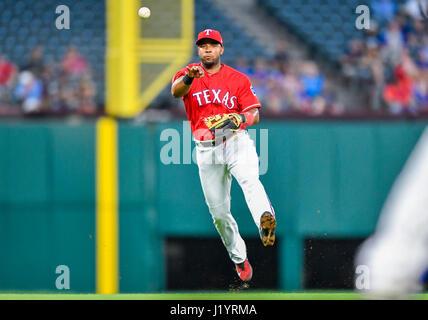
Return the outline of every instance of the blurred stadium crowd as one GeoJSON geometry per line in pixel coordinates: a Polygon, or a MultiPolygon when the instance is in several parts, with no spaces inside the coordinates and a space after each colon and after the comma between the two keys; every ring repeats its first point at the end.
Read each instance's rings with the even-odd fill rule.
{"type": "Polygon", "coordinates": [[[281,43],[277,52],[273,58],[268,60],[264,58],[259,57],[251,64],[244,58],[238,60],[234,67],[250,77],[254,89],[263,107],[263,112],[271,115],[296,112],[307,115],[334,114],[340,114],[344,111],[342,106],[335,99],[334,92],[326,79],[320,71],[316,62],[312,60],[305,60],[299,61],[289,60],[287,55],[285,43],[281,43]]]}
{"type": "MultiPolygon", "coordinates": [[[[208,0],[196,0],[195,26],[197,30],[211,27],[220,30],[226,43],[233,43],[235,49],[227,52],[228,58],[223,61],[251,77],[255,92],[264,106],[263,113],[275,115],[294,113],[305,115],[342,115],[348,112],[347,106],[337,97],[339,90],[349,90],[358,93],[363,99],[363,104],[355,107],[362,112],[375,112],[394,115],[418,115],[428,112],[428,25],[421,19],[416,0],[372,0],[368,4],[371,10],[370,30],[358,31],[352,22],[345,25],[351,28],[347,32],[344,24],[330,9],[335,6],[355,19],[354,0],[339,2],[332,0],[322,3],[318,1],[258,1],[260,5],[292,31],[299,31],[298,24],[302,33],[296,32],[298,39],[315,52],[313,57],[290,58],[288,44],[279,40],[276,52],[272,55],[266,54],[261,46],[230,20],[208,0]],[[306,13],[315,8],[324,13],[330,23],[318,18],[312,21],[314,43],[310,43],[311,37],[304,37],[308,30],[306,13]],[[331,66],[339,78],[334,81],[321,71],[323,63],[331,66]],[[331,56],[323,62],[315,58],[317,50],[331,56]],[[326,27],[323,39],[318,32],[319,26],[326,27]],[[251,47],[251,50],[241,50],[242,46],[251,47]],[[339,88],[337,81],[345,86],[339,88]]],[[[15,114],[73,114],[94,115],[102,113],[105,98],[103,67],[104,38],[105,22],[101,22],[88,34],[75,29],[78,41],[81,33],[91,39],[91,44],[70,40],[65,51],[52,53],[57,44],[51,43],[48,48],[50,58],[48,63],[44,57],[45,43],[41,40],[27,52],[28,59],[19,58],[19,63],[13,60],[19,53],[10,54],[0,46],[0,115],[15,114]],[[91,67],[89,56],[95,67],[91,67]],[[87,56],[80,52],[92,53],[87,56]]],[[[182,106],[169,96],[167,88],[152,104],[149,109],[176,110],[182,106]]],[[[86,14],[96,12],[90,7],[101,6],[97,12],[105,8],[98,1],[90,0],[81,5],[86,14]]],[[[3,5],[5,10],[10,9],[9,21],[13,21],[13,9],[20,10],[17,6],[23,2],[6,0],[3,5]]],[[[82,14],[82,26],[90,28],[94,16],[82,14]]],[[[26,42],[25,38],[17,38],[17,42],[26,42]]],[[[0,34],[3,27],[0,21],[0,34]]]]}
{"type": "Polygon", "coordinates": [[[340,59],[341,70],[349,85],[355,86],[363,92],[367,93],[366,102],[373,110],[380,110],[384,108],[392,114],[416,114],[428,111],[428,26],[421,18],[417,1],[411,0],[400,6],[390,0],[379,0],[373,2],[372,7],[373,14],[370,28],[361,39],[352,39],[349,43],[348,48],[340,59]]]}
{"type": "Polygon", "coordinates": [[[8,104],[21,106],[23,112],[29,114],[35,114],[43,112],[47,112],[53,114],[67,114],[71,113],[88,114],[94,114],[98,111],[95,102],[96,87],[92,77],[91,69],[86,60],[80,53],[77,47],[70,46],[62,60],[46,64],[44,60],[43,51],[43,47],[38,46],[31,50],[27,63],[19,66],[8,60],[0,54],[0,104],[8,104]]]}

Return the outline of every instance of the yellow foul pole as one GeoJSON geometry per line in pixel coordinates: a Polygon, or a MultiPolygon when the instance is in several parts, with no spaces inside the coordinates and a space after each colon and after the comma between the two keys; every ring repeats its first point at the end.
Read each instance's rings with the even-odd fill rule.
{"type": "Polygon", "coordinates": [[[138,0],[105,0],[107,9],[106,15],[107,25],[106,68],[106,113],[109,117],[102,117],[97,121],[96,132],[96,292],[103,294],[113,294],[119,292],[119,229],[118,206],[119,199],[118,190],[118,126],[116,118],[131,118],[137,116],[156,96],[170,81],[173,74],[191,59],[193,46],[193,30],[194,0],[180,0],[181,36],[175,39],[141,39],[141,21],[138,17],[138,10],[142,3],[138,0]],[[157,76],[151,79],[151,84],[141,93],[141,77],[140,72],[142,63],[155,64],[165,64],[166,68],[157,76]]]}
{"type": "Polygon", "coordinates": [[[112,294],[118,292],[118,183],[117,166],[118,168],[117,149],[117,123],[115,119],[104,117],[98,120],[96,128],[96,140],[97,150],[96,166],[97,170],[96,183],[97,187],[96,228],[96,292],[103,294],[112,294]]]}
{"type": "Polygon", "coordinates": [[[138,100],[140,79],[139,80],[140,69],[137,54],[137,45],[140,34],[139,29],[140,27],[138,15],[139,1],[135,0],[107,0],[107,38],[106,61],[106,113],[113,116],[124,118],[128,118],[136,116],[141,110],[138,100]]]}
{"type": "Polygon", "coordinates": [[[96,182],[97,188],[96,203],[96,292],[103,294],[113,294],[119,291],[118,273],[119,269],[119,248],[118,190],[118,154],[117,122],[114,117],[127,118],[135,116],[140,112],[138,104],[139,66],[136,47],[139,36],[138,10],[139,6],[139,0],[106,0],[107,10],[106,14],[107,26],[106,69],[106,113],[111,117],[103,117],[98,120],[96,128],[97,161],[96,166],[97,175],[96,182]]]}

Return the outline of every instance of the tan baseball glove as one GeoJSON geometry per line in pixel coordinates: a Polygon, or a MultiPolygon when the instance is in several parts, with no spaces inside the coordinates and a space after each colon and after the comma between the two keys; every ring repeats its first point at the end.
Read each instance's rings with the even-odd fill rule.
{"type": "Polygon", "coordinates": [[[232,113],[230,114],[219,114],[205,118],[204,120],[206,125],[215,137],[217,135],[222,135],[226,133],[226,131],[237,131],[240,127],[246,120],[243,114],[232,113]]]}

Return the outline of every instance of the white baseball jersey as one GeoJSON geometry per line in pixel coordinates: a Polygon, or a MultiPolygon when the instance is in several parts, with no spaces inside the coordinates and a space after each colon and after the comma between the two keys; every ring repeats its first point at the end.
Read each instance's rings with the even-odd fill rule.
{"type": "Polygon", "coordinates": [[[366,265],[369,273],[368,293],[377,298],[404,298],[410,293],[419,291],[421,287],[421,278],[428,265],[428,128],[423,134],[394,185],[382,211],[375,234],[364,243],[356,259],[356,265],[366,265]]]}

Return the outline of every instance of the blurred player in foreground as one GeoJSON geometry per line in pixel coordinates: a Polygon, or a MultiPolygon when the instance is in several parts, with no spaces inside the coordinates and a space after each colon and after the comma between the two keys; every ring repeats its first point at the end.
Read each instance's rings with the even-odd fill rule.
{"type": "Polygon", "coordinates": [[[220,56],[224,53],[223,41],[220,33],[215,30],[207,29],[199,33],[196,45],[201,62],[191,64],[177,72],[172,81],[171,93],[176,98],[183,98],[187,115],[196,144],[196,153],[203,193],[215,226],[218,231],[241,280],[250,282],[253,272],[247,257],[246,245],[239,233],[237,224],[230,211],[230,194],[232,175],[237,180],[243,191],[247,203],[255,223],[259,229],[260,236],[264,246],[274,245],[276,223],[275,214],[264,188],[259,179],[259,162],[254,143],[250,138],[245,128],[259,122],[259,114],[258,110],[261,106],[252,88],[251,83],[247,76],[220,62],[220,56]]]}
{"type": "Polygon", "coordinates": [[[419,292],[422,288],[422,277],[428,265],[428,127],[424,132],[394,185],[381,213],[376,232],[362,246],[356,258],[356,265],[364,265],[368,267],[369,275],[368,287],[366,292],[369,298],[382,299],[397,299],[408,298],[409,294],[419,292]]]}

